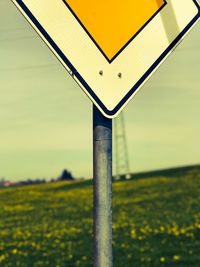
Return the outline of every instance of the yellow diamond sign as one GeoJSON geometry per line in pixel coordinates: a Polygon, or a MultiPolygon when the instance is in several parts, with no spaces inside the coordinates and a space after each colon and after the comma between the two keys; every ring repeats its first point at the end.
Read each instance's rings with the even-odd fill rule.
{"type": "Polygon", "coordinates": [[[124,47],[129,41],[139,33],[142,29],[161,9],[166,3],[164,0],[126,0],[122,1],[110,0],[103,0],[99,1],[89,0],[64,0],[67,6],[73,13],[97,45],[109,60],[112,60],[124,47]]]}
{"type": "Polygon", "coordinates": [[[199,20],[200,16],[200,8],[197,0],[103,0],[99,1],[95,0],[12,0],[14,3],[61,62],[77,83],[106,117],[113,118],[117,115],[150,77],[153,73],[191,29],[199,20]]]}

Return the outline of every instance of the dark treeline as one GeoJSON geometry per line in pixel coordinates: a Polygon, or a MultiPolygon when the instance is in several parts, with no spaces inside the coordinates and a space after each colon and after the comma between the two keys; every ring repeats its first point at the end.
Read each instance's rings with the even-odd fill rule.
{"type": "Polygon", "coordinates": [[[0,179],[0,187],[6,187],[15,186],[26,185],[43,184],[49,182],[66,181],[73,181],[75,179],[71,172],[68,170],[66,169],[65,168],[59,177],[50,179],[50,181],[45,179],[46,178],[39,178],[35,179],[29,178],[15,182],[10,181],[3,178],[0,179]]]}

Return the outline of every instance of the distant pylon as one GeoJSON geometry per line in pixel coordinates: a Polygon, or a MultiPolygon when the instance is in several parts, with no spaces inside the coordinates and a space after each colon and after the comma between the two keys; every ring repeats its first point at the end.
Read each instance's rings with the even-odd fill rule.
{"type": "Polygon", "coordinates": [[[118,117],[114,119],[114,149],[115,155],[114,153],[115,161],[115,179],[119,179],[123,177],[123,178],[128,179],[130,178],[130,169],[128,151],[127,140],[126,135],[125,124],[124,115],[122,111],[118,117]]]}

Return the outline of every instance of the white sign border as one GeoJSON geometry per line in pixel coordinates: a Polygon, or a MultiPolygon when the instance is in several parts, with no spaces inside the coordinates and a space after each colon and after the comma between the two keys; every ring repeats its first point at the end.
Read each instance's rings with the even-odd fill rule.
{"type": "Polygon", "coordinates": [[[24,3],[23,0],[12,0],[14,3],[38,33],[60,61],[69,72],[73,71],[73,76],[74,78],[84,91],[89,97],[98,107],[105,116],[111,118],[115,117],[132,98],[139,90],[146,81],[156,70],[159,66],[166,58],[170,54],[173,49],[182,39],[189,31],[200,18],[200,8],[196,0],[192,0],[196,6],[198,10],[197,14],[184,29],[168,47],[154,63],[142,77],[138,81],[125,96],[114,109],[110,110],[106,108],[106,107],[99,98],[93,91],[73,65],[59,48],[53,40],[29,10],[24,3]]]}

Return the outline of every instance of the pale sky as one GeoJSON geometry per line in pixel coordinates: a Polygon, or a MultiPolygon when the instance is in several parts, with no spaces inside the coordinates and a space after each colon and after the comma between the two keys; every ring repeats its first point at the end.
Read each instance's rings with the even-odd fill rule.
{"type": "MultiPolygon", "coordinates": [[[[65,70],[21,15],[11,1],[5,0],[0,0],[0,123],[0,176],[11,180],[42,177],[50,178],[58,176],[64,168],[70,169],[76,177],[92,177],[92,105],[90,101],[65,70]]],[[[132,172],[149,170],[200,163],[200,65],[200,24],[198,24],[137,95],[128,105],[124,111],[130,163],[132,172]]]]}

